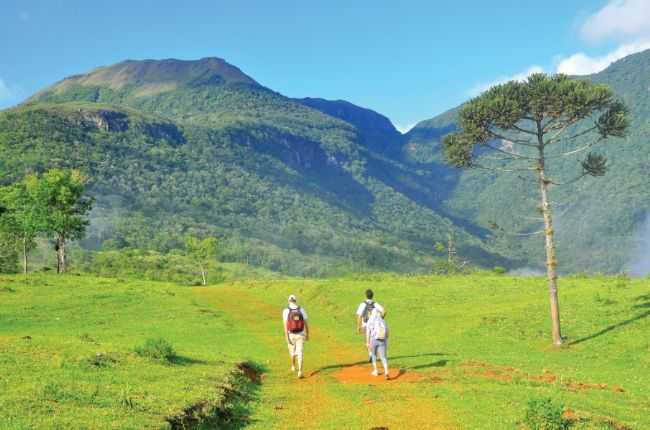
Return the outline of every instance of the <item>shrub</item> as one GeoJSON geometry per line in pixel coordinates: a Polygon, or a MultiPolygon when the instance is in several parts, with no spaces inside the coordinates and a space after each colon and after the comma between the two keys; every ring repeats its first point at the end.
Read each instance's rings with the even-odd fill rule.
{"type": "Polygon", "coordinates": [[[554,403],[551,399],[545,398],[534,399],[529,401],[524,421],[530,430],[565,430],[569,428],[569,421],[563,417],[564,405],[554,403]]]}
{"type": "Polygon", "coordinates": [[[504,267],[500,266],[496,266],[493,268],[493,272],[498,275],[502,275],[506,273],[506,269],[504,267]]]}
{"type": "Polygon", "coordinates": [[[119,363],[119,359],[113,354],[107,353],[97,353],[93,354],[85,359],[84,362],[89,366],[100,368],[110,367],[119,363]]]}
{"type": "Polygon", "coordinates": [[[144,344],[135,348],[135,351],[139,356],[159,360],[170,362],[176,358],[176,354],[171,344],[163,338],[148,338],[144,344]]]}

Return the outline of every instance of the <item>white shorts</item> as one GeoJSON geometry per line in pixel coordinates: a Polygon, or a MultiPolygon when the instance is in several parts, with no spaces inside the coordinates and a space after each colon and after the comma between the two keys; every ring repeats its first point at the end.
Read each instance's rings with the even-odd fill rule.
{"type": "Polygon", "coordinates": [[[289,341],[288,346],[289,352],[291,356],[302,356],[304,347],[305,337],[305,333],[304,332],[300,333],[288,333],[289,341]]]}

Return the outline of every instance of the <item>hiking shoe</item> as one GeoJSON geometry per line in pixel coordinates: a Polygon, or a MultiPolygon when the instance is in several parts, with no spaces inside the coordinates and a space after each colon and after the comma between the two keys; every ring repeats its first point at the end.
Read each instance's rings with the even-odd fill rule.
{"type": "Polygon", "coordinates": [[[384,374],[386,380],[389,380],[390,378],[390,376],[388,372],[384,374]]]}
{"type": "Polygon", "coordinates": [[[373,370],[371,374],[373,375],[371,376],[377,376],[379,375],[377,370],[373,370]]]}
{"type": "Polygon", "coordinates": [[[303,371],[299,371],[297,376],[299,379],[303,379],[304,377],[303,373],[301,372],[303,371]]]}
{"type": "Polygon", "coordinates": [[[295,372],[296,369],[295,366],[291,366],[291,372],[295,372]]]}

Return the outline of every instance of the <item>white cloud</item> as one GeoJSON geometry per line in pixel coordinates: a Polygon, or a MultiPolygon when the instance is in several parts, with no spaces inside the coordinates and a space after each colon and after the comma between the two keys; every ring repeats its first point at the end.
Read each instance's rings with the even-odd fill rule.
{"type": "Polygon", "coordinates": [[[650,48],[650,0],[609,0],[605,6],[586,18],[580,27],[580,36],[585,40],[591,42],[606,42],[617,41],[621,44],[615,49],[603,55],[597,56],[591,56],[583,52],[576,53],[570,56],[560,59],[556,68],[556,72],[574,75],[583,75],[596,73],[602,71],[612,63],[624,57],[650,48]]]}
{"type": "Polygon", "coordinates": [[[394,123],[395,128],[402,134],[406,133],[412,129],[417,123],[418,122],[413,122],[409,123],[394,123]]]}
{"type": "Polygon", "coordinates": [[[473,97],[478,95],[495,85],[502,84],[511,81],[522,81],[532,74],[537,73],[543,73],[544,69],[540,66],[535,65],[530,67],[523,72],[510,76],[503,76],[496,79],[488,83],[484,83],[478,84],[473,87],[469,90],[469,95],[473,97]]]}
{"type": "Polygon", "coordinates": [[[602,56],[590,56],[582,52],[574,54],[566,58],[561,59],[558,64],[556,70],[558,73],[562,73],[570,75],[584,75],[596,73],[602,71],[612,63],[624,57],[650,48],[650,40],[646,41],[642,41],[621,45],[613,51],[602,56]]]}
{"type": "Polygon", "coordinates": [[[13,93],[1,78],[0,79],[0,102],[3,101],[9,100],[9,99],[13,98],[14,94],[13,93]]]}
{"type": "Polygon", "coordinates": [[[581,36],[587,41],[596,42],[611,39],[627,42],[636,41],[642,37],[650,36],[650,0],[610,0],[605,6],[592,15],[587,18],[581,27],[580,32],[581,36]]]}

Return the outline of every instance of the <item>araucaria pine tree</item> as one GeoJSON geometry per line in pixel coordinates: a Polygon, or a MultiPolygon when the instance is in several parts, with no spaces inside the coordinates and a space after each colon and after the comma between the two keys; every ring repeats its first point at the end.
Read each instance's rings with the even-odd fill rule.
{"type": "Polygon", "coordinates": [[[550,299],[553,341],[557,346],[562,344],[557,283],[557,260],[554,239],[552,208],[549,192],[550,186],[568,185],[586,176],[603,176],[607,170],[607,159],[601,154],[591,152],[593,147],[607,141],[609,137],[622,137],[626,135],[629,123],[625,106],[615,98],[610,88],[583,80],[575,80],[563,75],[534,74],[522,82],[513,81],[493,87],[464,105],[459,114],[459,131],[444,137],[445,156],[450,163],[460,168],[479,168],[522,175],[533,175],[540,194],[540,209],[543,217],[546,255],[546,262],[550,299]],[[553,163],[563,163],[568,157],[575,157],[577,170],[573,177],[561,179],[551,176],[553,163]]]}

